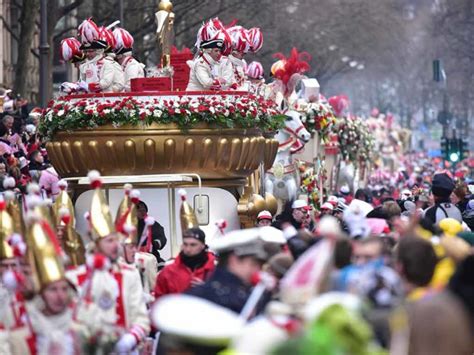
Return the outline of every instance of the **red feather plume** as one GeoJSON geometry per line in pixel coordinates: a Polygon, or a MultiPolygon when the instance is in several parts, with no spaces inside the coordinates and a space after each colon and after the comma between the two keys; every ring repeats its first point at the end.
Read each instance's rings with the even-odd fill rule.
{"type": "Polygon", "coordinates": [[[311,69],[309,62],[311,58],[310,54],[306,52],[300,52],[295,48],[293,48],[288,58],[281,52],[274,54],[273,57],[283,61],[284,63],[283,67],[275,71],[274,77],[282,81],[286,87],[293,74],[301,74],[306,72],[311,69]]]}

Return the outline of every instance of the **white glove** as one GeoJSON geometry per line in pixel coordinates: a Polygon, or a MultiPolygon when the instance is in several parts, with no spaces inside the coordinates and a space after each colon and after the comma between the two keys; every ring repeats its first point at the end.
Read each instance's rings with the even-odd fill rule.
{"type": "Polygon", "coordinates": [[[67,82],[65,82],[61,84],[60,90],[65,93],[69,93],[77,91],[80,89],[78,85],[75,83],[67,82]]]}
{"type": "Polygon", "coordinates": [[[130,333],[126,333],[121,336],[121,337],[115,346],[115,350],[119,355],[122,354],[127,354],[137,345],[137,341],[135,336],[130,333]]]}
{"type": "Polygon", "coordinates": [[[89,86],[87,82],[83,81],[79,81],[77,84],[80,90],[86,91],[86,93],[89,89],[89,86]]]}

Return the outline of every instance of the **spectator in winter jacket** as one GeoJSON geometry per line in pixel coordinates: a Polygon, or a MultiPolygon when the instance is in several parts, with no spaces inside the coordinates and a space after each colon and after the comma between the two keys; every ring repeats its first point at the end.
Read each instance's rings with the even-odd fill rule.
{"type": "Polygon", "coordinates": [[[183,243],[181,247],[181,251],[173,263],[168,265],[158,274],[155,289],[155,299],[167,294],[180,293],[195,285],[201,284],[213,273],[215,266],[215,259],[213,254],[207,251],[205,240],[205,234],[200,228],[193,228],[186,231],[183,235],[183,243]]]}

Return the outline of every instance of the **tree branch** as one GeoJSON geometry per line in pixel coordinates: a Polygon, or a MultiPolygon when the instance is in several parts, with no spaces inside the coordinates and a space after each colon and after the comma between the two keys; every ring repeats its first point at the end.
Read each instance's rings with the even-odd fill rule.
{"type": "Polygon", "coordinates": [[[7,31],[12,37],[16,42],[18,42],[20,41],[19,37],[15,34],[3,16],[0,16],[0,18],[2,21],[4,26],[7,31]]]}
{"type": "Polygon", "coordinates": [[[71,3],[67,5],[65,5],[59,8],[58,15],[59,13],[58,19],[62,18],[63,17],[68,14],[84,3],[84,0],[76,0],[71,3]]]}

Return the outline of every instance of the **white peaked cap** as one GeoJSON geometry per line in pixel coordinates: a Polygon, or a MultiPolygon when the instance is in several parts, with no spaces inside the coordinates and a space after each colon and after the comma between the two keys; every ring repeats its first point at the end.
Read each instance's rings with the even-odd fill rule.
{"type": "Polygon", "coordinates": [[[263,242],[261,235],[260,228],[251,228],[249,229],[235,230],[225,234],[224,236],[213,238],[208,244],[210,249],[218,253],[233,251],[236,255],[243,256],[254,256],[262,259],[266,259],[266,254],[263,248],[263,242]]]}
{"type": "Polygon", "coordinates": [[[238,334],[245,322],[235,313],[225,308],[203,299],[188,295],[180,294],[178,295],[170,295],[160,298],[153,306],[151,310],[151,319],[154,326],[164,333],[172,335],[197,344],[220,346],[228,344],[232,338],[238,334]]]}
{"type": "Polygon", "coordinates": [[[260,237],[264,242],[282,244],[286,244],[286,239],[284,236],[283,231],[271,226],[265,226],[259,228],[260,237]]]}

